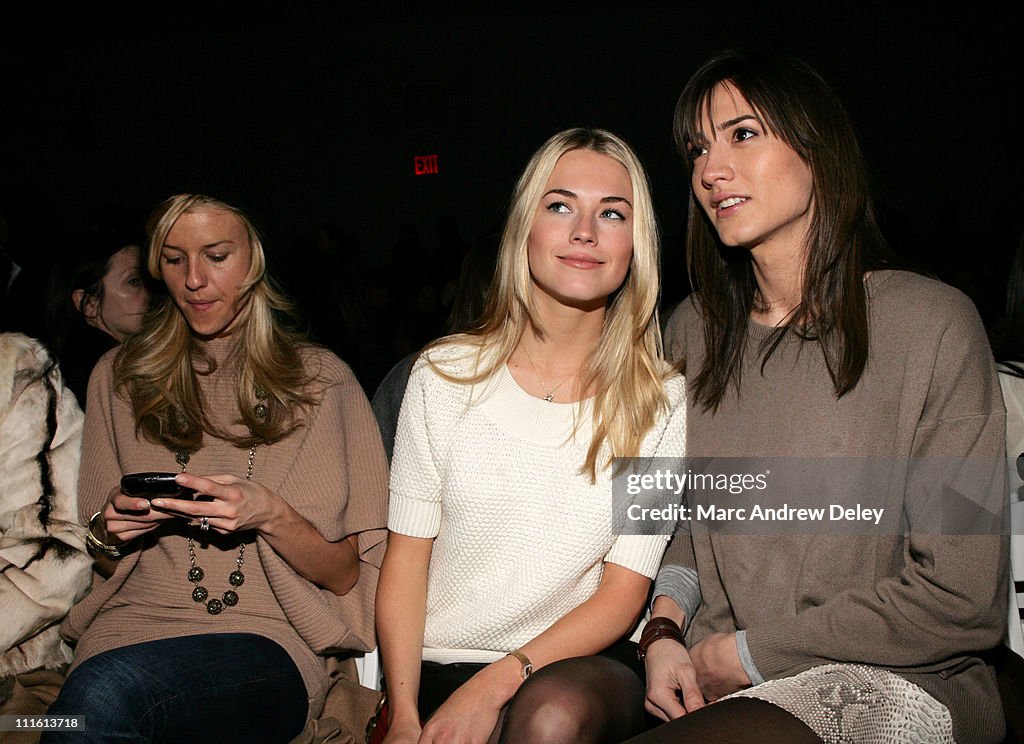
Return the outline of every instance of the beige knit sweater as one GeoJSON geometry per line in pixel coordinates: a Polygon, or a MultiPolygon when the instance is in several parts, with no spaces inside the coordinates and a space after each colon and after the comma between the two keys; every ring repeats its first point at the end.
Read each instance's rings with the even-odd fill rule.
{"type": "MultiPolygon", "coordinates": [[[[191,532],[196,541],[198,563],[206,573],[204,584],[215,598],[228,588],[227,577],[235,568],[239,537],[201,534],[179,522],[141,539],[141,546],[121,560],[112,578],[97,583],[91,594],[74,607],[61,629],[66,638],[77,643],[76,664],[96,654],[127,645],[190,634],[240,632],[258,633],[280,644],[293,658],[306,684],[312,717],[322,708],[327,682],[322,654],[339,649],[370,649],[375,645],[373,610],[378,571],[385,547],[387,469],[379,434],[366,398],[348,367],[328,351],[310,348],[304,352],[305,363],[313,378],[309,391],[319,403],[304,415],[305,425],[281,441],[257,448],[252,478],[283,497],[331,542],[359,533],[360,577],[357,585],[343,597],[318,588],[296,574],[264,540],[250,533],[239,536],[246,542],[243,585],[238,590],[239,604],[214,617],[191,598],[187,536],[191,532]]],[[[95,369],[89,387],[79,491],[82,521],[101,509],[122,473],[179,470],[172,452],[137,435],[129,401],[113,390],[112,367],[116,349],[103,357],[95,369]]],[[[223,363],[213,375],[198,377],[212,422],[239,433],[235,375],[223,363]]],[[[246,474],[248,451],[206,435],[202,448],[191,456],[187,471],[199,475],[246,474]]],[[[220,339],[207,344],[207,352],[220,363],[229,354],[231,339],[220,339]]]]}

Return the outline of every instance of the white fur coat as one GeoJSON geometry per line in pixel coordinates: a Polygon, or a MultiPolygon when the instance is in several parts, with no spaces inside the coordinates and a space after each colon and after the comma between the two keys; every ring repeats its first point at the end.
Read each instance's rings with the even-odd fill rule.
{"type": "Polygon", "coordinates": [[[73,395],[63,385],[59,370],[40,343],[21,334],[0,333],[0,703],[13,675],[41,668],[54,669],[70,661],[70,653],[57,634],[58,624],[75,601],[85,594],[90,584],[92,560],[85,549],[84,529],[79,523],[76,491],[83,415],[73,395]]]}

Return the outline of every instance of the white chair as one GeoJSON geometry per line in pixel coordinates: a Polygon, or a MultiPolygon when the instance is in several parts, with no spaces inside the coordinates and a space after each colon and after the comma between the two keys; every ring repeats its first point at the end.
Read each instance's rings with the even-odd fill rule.
{"type": "Polygon", "coordinates": [[[1006,644],[1017,654],[1024,657],[1024,573],[1024,471],[1024,462],[1020,458],[1024,457],[1024,386],[1024,371],[1019,365],[1002,363],[998,367],[1001,389],[1006,409],[1006,444],[1010,509],[1010,550],[1011,556],[1009,617],[1006,644]]]}
{"type": "Polygon", "coordinates": [[[380,691],[381,687],[381,668],[380,663],[379,650],[375,648],[374,650],[367,652],[362,657],[355,657],[355,661],[359,679],[361,686],[380,691]]]}
{"type": "Polygon", "coordinates": [[[1012,501],[1011,506],[1011,555],[1010,602],[1008,622],[1007,645],[1020,656],[1024,657],[1024,501],[1012,501]]]}

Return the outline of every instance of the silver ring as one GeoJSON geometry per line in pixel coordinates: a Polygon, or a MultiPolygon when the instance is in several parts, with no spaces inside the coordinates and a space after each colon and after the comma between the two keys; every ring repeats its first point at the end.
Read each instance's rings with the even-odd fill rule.
{"type": "Polygon", "coordinates": [[[210,529],[208,517],[202,516],[200,519],[200,529],[203,531],[207,531],[210,529]]]}

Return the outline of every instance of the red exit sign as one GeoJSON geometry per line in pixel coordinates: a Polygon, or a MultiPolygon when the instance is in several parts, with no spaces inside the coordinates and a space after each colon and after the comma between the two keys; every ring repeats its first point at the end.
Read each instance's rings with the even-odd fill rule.
{"type": "Polygon", "coordinates": [[[416,176],[436,174],[439,174],[438,159],[438,154],[431,154],[433,155],[414,156],[414,172],[416,176]]]}

